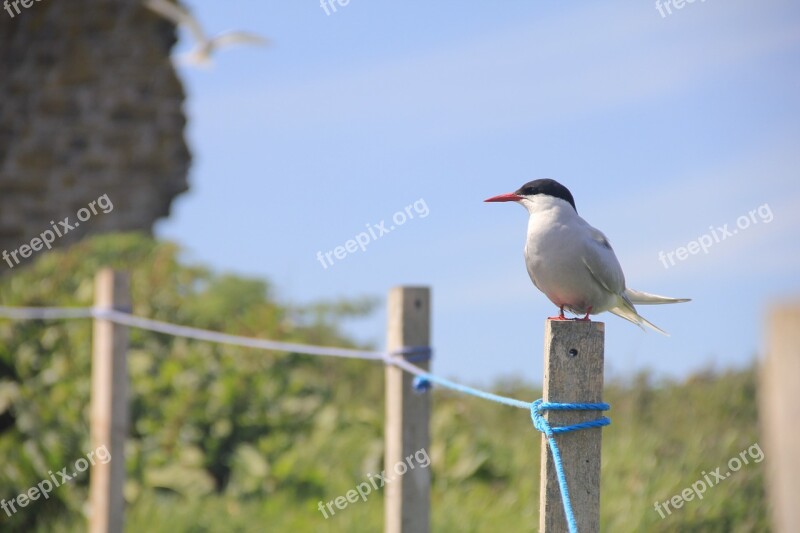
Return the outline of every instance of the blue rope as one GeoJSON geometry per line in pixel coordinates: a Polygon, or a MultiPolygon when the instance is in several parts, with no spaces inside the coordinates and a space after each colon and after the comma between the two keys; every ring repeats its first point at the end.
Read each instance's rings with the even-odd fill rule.
{"type": "Polygon", "coordinates": [[[431,388],[431,384],[435,383],[450,389],[491,401],[519,408],[530,409],[530,402],[526,402],[494,394],[477,389],[448,380],[430,373],[414,365],[400,357],[387,356],[384,361],[390,365],[395,366],[418,377],[414,382],[414,389],[418,392],[422,392],[422,388],[426,390],[431,388]]]}
{"type": "Polygon", "coordinates": [[[422,394],[432,389],[433,385],[429,380],[421,376],[415,376],[412,382],[412,387],[415,392],[419,394],[422,394]]]}
{"type": "Polygon", "coordinates": [[[422,362],[430,361],[432,358],[433,351],[431,347],[427,346],[406,346],[388,353],[391,355],[402,355],[406,361],[417,363],[422,362]]]}
{"type": "Polygon", "coordinates": [[[502,404],[529,409],[531,413],[531,417],[535,428],[546,436],[552,454],[567,523],[570,533],[578,533],[577,524],[572,506],[560,451],[555,439],[555,435],[577,430],[603,427],[611,424],[610,418],[603,416],[596,419],[565,426],[552,427],[544,416],[544,412],[557,410],[566,411],[585,411],[592,410],[603,411],[610,410],[610,405],[606,403],[568,403],[546,402],[541,398],[531,403],[486,392],[451,381],[432,374],[398,357],[388,357],[386,362],[415,375],[412,385],[414,391],[419,394],[423,394],[432,388],[433,382],[459,392],[502,404]]]}
{"type": "Polygon", "coordinates": [[[572,507],[560,452],[555,439],[556,434],[583,429],[604,427],[611,423],[610,419],[604,416],[597,419],[566,426],[552,427],[544,416],[544,412],[550,410],[594,410],[603,411],[611,409],[608,403],[556,403],[544,402],[542,398],[531,403],[531,418],[536,429],[544,434],[548,440],[554,463],[566,519],[570,533],[578,533],[577,524],[572,507]]]}

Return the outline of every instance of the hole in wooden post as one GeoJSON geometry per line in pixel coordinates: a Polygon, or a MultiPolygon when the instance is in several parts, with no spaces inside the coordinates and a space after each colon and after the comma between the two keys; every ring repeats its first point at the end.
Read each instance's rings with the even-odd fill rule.
{"type": "Polygon", "coordinates": [[[568,352],[569,357],[576,357],[578,354],[578,350],[574,348],[570,348],[568,352]]]}

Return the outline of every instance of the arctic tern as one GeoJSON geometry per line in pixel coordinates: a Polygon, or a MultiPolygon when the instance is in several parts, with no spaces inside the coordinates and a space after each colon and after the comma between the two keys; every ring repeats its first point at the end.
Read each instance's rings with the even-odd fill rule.
{"type": "Polygon", "coordinates": [[[196,46],[194,50],[182,58],[182,62],[189,65],[207,67],[211,65],[211,54],[217,49],[239,44],[250,45],[270,45],[270,40],[258,35],[239,31],[223,33],[214,37],[207,36],[197,19],[182,5],[165,0],[145,0],[144,5],[149,9],[178,26],[182,25],[189,29],[196,42],[196,46]]]}
{"type": "Polygon", "coordinates": [[[514,192],[488,198],[484,202],[517,202],[529,212],[527,239],[524,251],[527,270],[534,285],[559,307],[559,315],[550,319],[565,320],[564,308],[578,315],[586,315],[580,320],[589,320],[589,315],[609,311],[643,328],[643,324],[667,336],[665,332],[638,314],[634,304],[662,304],[686,302],[690,299],[664,297],[627,288],[621,266],[606,236],[578,215],[572,194],[566,187],[552,179],[538,179],[527,183],[514,192]]]}

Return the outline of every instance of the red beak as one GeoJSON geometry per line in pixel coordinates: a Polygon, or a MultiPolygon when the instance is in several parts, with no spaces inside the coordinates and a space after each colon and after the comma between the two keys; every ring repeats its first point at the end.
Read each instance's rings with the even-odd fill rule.
{"type": "Polygon", "coordinates": [[[484,202],[499,202],[518,201],[524,198],[514,193],[506,193],[508,194],[503,194],[486,199],[484,202]]]}

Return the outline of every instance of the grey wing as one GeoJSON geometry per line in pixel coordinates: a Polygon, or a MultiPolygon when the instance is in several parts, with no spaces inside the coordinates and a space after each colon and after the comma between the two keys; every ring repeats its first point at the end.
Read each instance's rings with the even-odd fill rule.
{"type": "Polygon", "coordinates": [[[625,289],[624,273],[609,242],[603,233],[589,225],[591,238],[586,244],[582,260],[593,277],[597,281],[607,290],[613,294],[622,294],[625,289]]]}
{"type": "Polygon", "coordinates": [[[259,35],[243,32],[229,32],[216,36],[213,40],[214,44],[219,47],[235,45],[270,45],[270,40],[259,35]]]}

